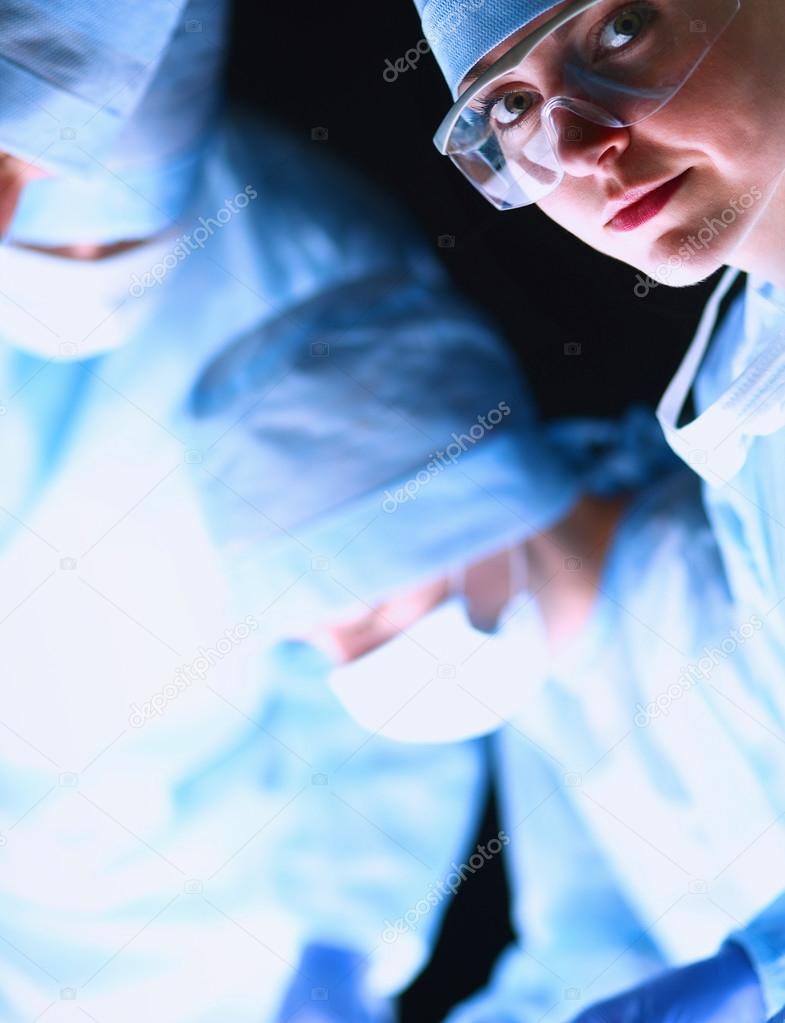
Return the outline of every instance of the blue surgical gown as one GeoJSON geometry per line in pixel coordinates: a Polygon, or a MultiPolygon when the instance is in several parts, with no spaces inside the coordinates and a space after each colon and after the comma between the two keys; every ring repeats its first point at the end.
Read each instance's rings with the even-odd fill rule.
{"type": "Polygon", "coordinates": [[[560,518],[576,497],[572,476],[533,425],[531,404],[492,332],[457,299],[406,224],[313,145],[294,144],[271,125],[234,113],[213,140],[199,193],[173,244],[162,283],[143,282],[146,318],[122,348],[82,361],[48,361],[0,344],[0,475],[0,630],[3,650],[0,845],[0,988],[4,1020],[71,1019],[78,1010],[120,1023],[149,1016],[173,1023],[257,1020],[273,1009],[308,937],[333,938],[368,956],[380,990],[396,991],[417,971],[433,941],[440,909],[397,943],[383,941],[384,928],[411,908],[464,852],[482,795],[485,758],[477,743],[412,749],[368,738],[352,727],[322,681],[325,668],[306,646],[280,642],[433,578],[560,518]],[[249,187],[255,195],[227,218],[218,212],[249,187]]]}
{"type": "MultiPolygon", "coordinates": [[[[504,825],[514,838],[508,848],[519,942],[502,957],[489,988],[454,1012],[449,1022],[569,1020],[587,1005],[637,983],[657,970],[711,955],[730,934],[746,948],[761,978],[770,1017],[785,1007],[785,902],[782,866],[785,849],[785,695],[782,691],[785,491],[782,485],[785,431],[752,438],[742,472],[720,487],[704,486],[686,467],[641,492],[628,509],[614,537],[594,611],[581,637],[549,666],[548,681],[495,740],[504,825]]],[[[752,281],[721,323],[697,380],[696,403],[699,413],[718,397],[757,351],[755,345],[770,329],[785,326],[785,296],[761,281],[752,281]]]]}

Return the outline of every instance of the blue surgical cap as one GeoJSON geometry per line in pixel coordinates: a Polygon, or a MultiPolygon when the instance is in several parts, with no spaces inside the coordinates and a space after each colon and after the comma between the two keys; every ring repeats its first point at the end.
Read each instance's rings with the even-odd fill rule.
{"type": "Polygon", "coordinates": [[[424,34],[454,96],[457,96],[457,87],[470,69],[482,58],[515,32],[542,14],[557,6],[562,0],[414,0],[421,18],[424,34]]]}
{"type": "Polygon", "coordinates": [[[219,100],[227,15],[226,0],[114,0],[110,6],[99,0],[0,0],[0,150],[32,162],[52,175],[28,184],[8,233],[12,239],[33,244],[107,243],[150,236],[169,226],[182,215],[191,200],[219,100]]]}

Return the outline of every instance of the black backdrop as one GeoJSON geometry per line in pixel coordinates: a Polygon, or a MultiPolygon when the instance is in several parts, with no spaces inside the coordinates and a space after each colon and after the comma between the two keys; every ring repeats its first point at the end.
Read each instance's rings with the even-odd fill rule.
{"type": "MultiPolygon", "coordinates": [[[[229,81],[232,95],[278,118],[312,147],[326,146],[372,178],[415,214],[439,258],[445,263],[463,294],[471,297],[491,315],[518,356],[546,417],[566,414],[617,415],[632,403],[655,403],[682,355],[712,283],[685,290],[656,288],[644,300],[634,296],[635,272],[576,243],[535,209],[500,214],[491,208],[432,147],[431,136],[451,100],[430,54],[391,83],[382,75],[388,65],[417,45],[422,36],[411,0],[344,0],[340,3],[261,4],[256,0],[236,0],[229,81]],[[443,235],[455,240],[451,247],[439,246],[443,235]]],[[[483,983],[494,957],[510,937],[503,870],[497,857],[462,889],[450,908],[435,961],[403,999],[402,1023],[439,1023],[448,1007],[483,983]]],[[[490,796],[479,841],[498,833],[494,802],[490,796]]]]}
{"type": "Polygon", "coordinates": [[[707,286],[681,290],[659,287],[644,300],[634,296],[635,272],[575,242],[535,209],[499,213],[483,200],[433,147],[430,139],[451,98],[430,54],[392,83],[383,79],[387,59],[394,61],[422,39],[412,0],[344,0],[340,3],[259,4],[253,0],[237,0],[230,78],[232,93],[277,115],[313,146],[326,146],[366,172],[417,215],[425,233],[463,291],[493,314],[507,339],[520,356],[547,416],[566,413],[615,414],[635,401],[656,402],[689,340],[698,312],[709,292],[707,286]],[[581,344],[581,357],[564,355],[567,342],[581,344]],[[455,248],[438,248],[438,239],[445,235],[455,238],[455,248]],[[327,141],[311,141],[313,128],[326,129],[327,141]]]}

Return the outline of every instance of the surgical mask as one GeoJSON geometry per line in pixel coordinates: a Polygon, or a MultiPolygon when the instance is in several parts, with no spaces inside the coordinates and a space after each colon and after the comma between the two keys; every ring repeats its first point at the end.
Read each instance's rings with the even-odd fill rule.
{"type": "MultiPolygon", "coordinates": [[[[466,89],[445,117],[433,140],[440,153],[448,155],[472,184],[498,209],[513,209],[539,202],[557,189],[565,176],[564,157],[580,149],[587,135],[595,136],[599,129],[619,129],[634,126],[662,109],[689,79],[739,10],[739,0],[638,0],[622,5],[595,0],[577,0],[510,48],[466,89]]],[[[493,22],[493,11],[480,10],[475,20],[493,22]]],[[[526,23],[524,8],[519,26],[526,23]]]]}
{"type": "Polygon", "coordinates": [[[0,341],[40,357],[55,360],[85,359],[117,348],[126,343],[150,314],[159,297],[160,287],[141,292],[134,285],[171,252],[174,242],[172,232],[163,237],[114,256],[93,260],[63,258],[9,244],[0,244],[0,341]]]}
{"type": "Polygon", "coordinates": [[[370,732],[401,742],[440,743],[475,738],[492,732],[517,715],[525,702],[540,688],[546,673],[544,631],[535,600],[524,591],[515,593],[500,616],[497,629],[492,635],[471,625],[463,597],[457,593],[388,643],[355,661],[332,671],[328,683],[354,720],[370,732]]]}
{"type": "Polygon", "coordinates": [[[778,431],[785,426],[785,311],[756,290],[748,288],[746,295],[745,337],[734,367],[737,374],[732,382],[708,408],[691,422],[681,427],[677,426],[681,410],[693,385],[717,321],[720,304],[739,273],[731,267],[725,274],[708,304],[697,333],[683,361],[658,406],[657,416],[672,449],[712,486],[719,487],[733,479],[745,464],[752,439],[778,431]]]}

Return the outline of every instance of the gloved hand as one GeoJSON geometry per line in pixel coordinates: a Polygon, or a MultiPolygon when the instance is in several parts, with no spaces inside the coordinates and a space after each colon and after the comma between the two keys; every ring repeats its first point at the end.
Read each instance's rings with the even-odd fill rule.
{"type": "Polygon", "coordinates": [[[295,977],[275,1018],[275,1023],[394,1023],[394,1013],[389,1001],[371,998],[364,990],[365,958],[358,953],[343,948],[314,943],[306,945],[295,977]]]}
{"type": "Polygon", "coordinates": [[[741,946],[729,940],[715,956],[682,968],[671,970],[626,993],[595,1005],[581,1013],[572,1023],[766,1023],[767,1014],[759,979],[747,955],[741,946]]]}

